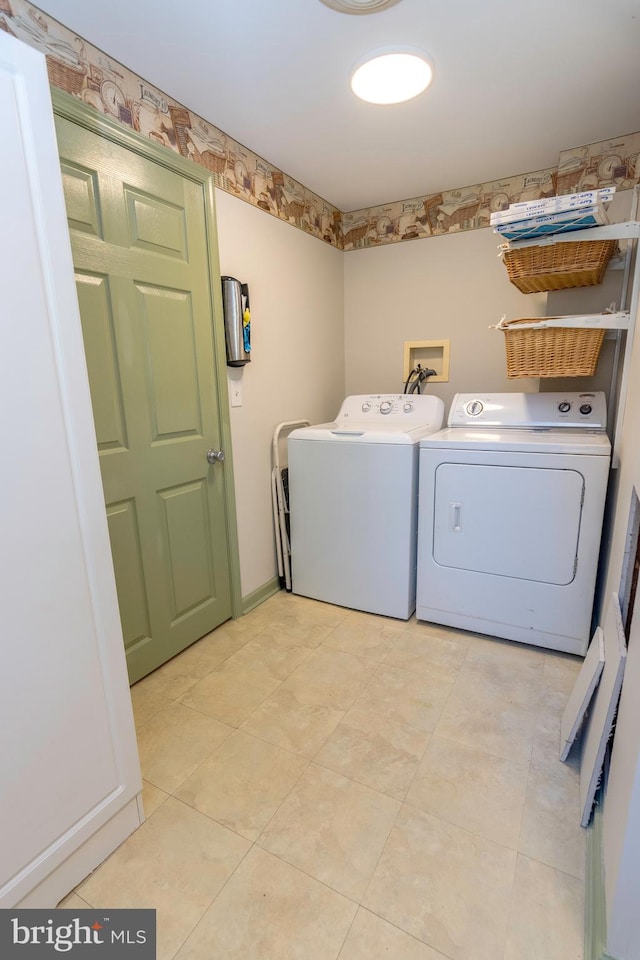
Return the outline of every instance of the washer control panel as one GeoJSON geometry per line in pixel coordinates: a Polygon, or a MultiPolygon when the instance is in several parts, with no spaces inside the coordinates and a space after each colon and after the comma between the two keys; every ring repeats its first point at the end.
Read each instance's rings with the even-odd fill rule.
{"type": "Polygon", "coordinates": [[[347,398],[341,409],[341,414],[353,416],[353,404],[349,401],[361,399],[360,412],[366,416],[370,415],[374,416],[378,414],[384,416],[401,413],[408,414],[414,409],[415,405],[410,398],[404,395],[388,394],[383,395],[370,395],[360,398],[347,398]]]}
{"type": "Polygon", "coordinates": [[[602,431],[606,430],[606,402],[604,393],[598,392],[550,393],[504,393],[487,395],[457,394],[451,405],[448,421],[448,426],[495,426],[524,429],[546,429],[559,428],[586,429],[602,431]]]}
{"type": "Polygon", "coordinates": [[[432,395],[378,394],[374,395],[359,395],[347,397],[344,401],[336,418],[337,422],[405,423],[409,427],[427,423],[442,422],[444,417],[444,406],[442,400],[432,395]]]}

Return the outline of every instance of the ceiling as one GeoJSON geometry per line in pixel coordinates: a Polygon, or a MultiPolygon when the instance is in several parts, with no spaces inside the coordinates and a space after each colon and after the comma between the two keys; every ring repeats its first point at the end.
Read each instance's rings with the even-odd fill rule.
{"type": "Polygon", "coordinates": [[[471,0],[401,0],[389,9],[366,15],[344,15],[315,0],[126,0],[97,3],[84,0],[41,0],[37,6],[344,212],[556,166],[560,150],[640,131],[640,0],[471,0]],[[432,60],[435,75],[431,87],[416,100],[390,107],[359,102],[349,90],[350,69],[365,53],[394,44],[407,44],[424,50],[432,60]]]}

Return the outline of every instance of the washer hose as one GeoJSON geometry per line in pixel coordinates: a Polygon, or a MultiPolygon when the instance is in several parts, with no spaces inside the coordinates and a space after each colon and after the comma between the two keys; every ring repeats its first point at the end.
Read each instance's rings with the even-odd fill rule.
{"type": "Polygon", "coordinates": [[[420,395],[420,388],[422,383],[430,377],[437,375],[436,370],[429,368],[424,368],[418,363],[417,367],[411,371],[404,385],[404,394],[412,394],[416,392],[420,395]]]}

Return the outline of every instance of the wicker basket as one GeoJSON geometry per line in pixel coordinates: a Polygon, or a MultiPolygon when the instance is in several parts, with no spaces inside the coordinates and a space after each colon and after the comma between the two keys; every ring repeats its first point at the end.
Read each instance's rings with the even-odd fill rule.
{"type": "Polygon", "coordinates": [[[196,152],[196,162],[203,166],[214,173],[223,173],[227,163],[227,159],[225,155],[216,154],[210,150],[206,150],[201,153],[196,152]]]}
{"type": "Polygon", "coordinates": [[[85,66],[75,67],[49,55],[46,55],[46,60],[48,72],[49,80],[52,86],[62,89],[71,94],[78,96],[82,90],[86,73],[85,66]]]}
{"type": "Polygon", "coordinates": [[[508,321],[504,327],[508,379],[531,377],[541,378],[591,376],[595,373],[605,332],[604,328],[562,327],[551,327],[535,329],[518,329],[519,325],[539,322],[540,318],[528,318],[508,321]]]}
{"type": "Polygon", "coordinates": [[[595,285],[602,282],[607,265],[616,248],[616,240],[595,240],[591,241],[565,242],[539,246],[529,246],[505,251],[503,257],[510,281],[524,293],[543,292],[581,286],[595,285]]]}

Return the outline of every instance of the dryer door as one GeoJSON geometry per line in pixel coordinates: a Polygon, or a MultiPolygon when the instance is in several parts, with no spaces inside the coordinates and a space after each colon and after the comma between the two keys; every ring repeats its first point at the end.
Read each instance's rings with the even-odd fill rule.
{"type": "Polygon", "coordinates": [[[577,470],[488,464],[444,463],[437,466],[435,477],[434,533],[433,556],[436,563],[446,567],[565,586],[574,580],[584,491],[584,478],[577,470]]]}

